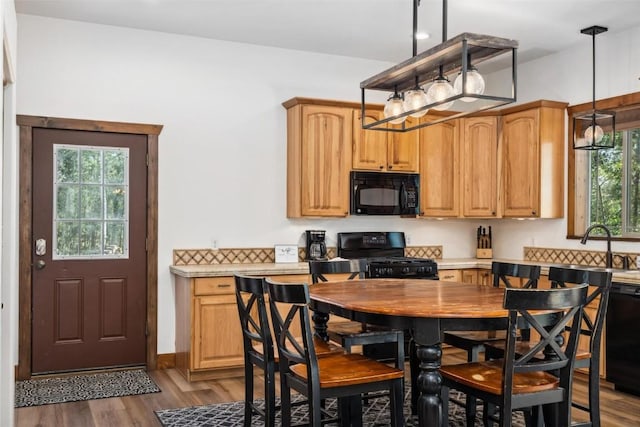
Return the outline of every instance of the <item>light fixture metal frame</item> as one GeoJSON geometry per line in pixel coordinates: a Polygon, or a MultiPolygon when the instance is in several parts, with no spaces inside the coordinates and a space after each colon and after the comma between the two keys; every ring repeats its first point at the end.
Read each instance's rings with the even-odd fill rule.
{"type": "Polygon", "coordinates": [[[573,150],[596,150],[614,148],[615,126],[615,111],[601,110],[596,110],[595,83],[596,79],[595,74],[595,66],[596,62],[595,53],[595,35],[608,31],[608,28],[596,25],[581,30],[582,34],[590,35],[592,38],[592,91],[593,95],[592,100],[592,109],[582,112],[573,114],[573,150]],[[591,141],[587,141],[583,136],[585,130],[592,126],[600,126],[605,133],[601,141],[597,142],[595,138],[595,132],[593,132],[591,141]],[[610,136],[606,137],[607,133],[610,136]]]}
{"type": "Polygon", "coordinates": [[[514,40],[473,33],[463,33],[451,39],[446,40],[446,19],[447,13],[446,0],[443,3],[443,43],[416,55],[417,4],[420,0],[414,0],[414,45],[413,57],[360,83],[361,95],[362,128],[367,129],[394,132],[406,132],[515,102],[517,82],[517,54],[518,42],[514,40]],[[460,71],[462,75],[462,92],[437,102],[431,103],[417,109],[376,121],[365,123],[366,111],[366,92],[372,90],[391,92],[397,91],[402,92],[432,81],[440,74],[446,75],[460,71]],[[511,96],[497,96],[482,94],[466,93],[467,72],[469,67],[468,62],[472,60],[474,66],[484,61],[511,52],[511,65],[512,73],[511,96]],[[388,127],[388,122],[443,104],[457,100],[464,97],[492,101],[496,103],[484,105],[479,108],[455,113],[451,115],[434,117],[423,116],[415,125],[408,125],[406,121],[400,126],[388,127]]]}

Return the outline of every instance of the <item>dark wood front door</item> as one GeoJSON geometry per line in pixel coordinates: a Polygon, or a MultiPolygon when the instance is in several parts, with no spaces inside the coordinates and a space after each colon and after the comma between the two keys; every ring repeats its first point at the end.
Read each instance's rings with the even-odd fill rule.
{"type": "Polygon", "coordinates": [[[147,135],[60,129],[37,129],[33,131],[32,292],[32,327],[31,368],[33,374],[125,366],[146,365],[147,275],[146,235],[147,229],[147,135]]]}

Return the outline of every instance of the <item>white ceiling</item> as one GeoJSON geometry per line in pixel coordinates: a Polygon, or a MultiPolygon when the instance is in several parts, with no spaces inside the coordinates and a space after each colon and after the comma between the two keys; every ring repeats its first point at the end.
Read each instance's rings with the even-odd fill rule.
{"type": "MultiPolygon", "coordinates": [[[[16,9],[19,13],[204,37],[215,39],[393,62],[399,62],[412,57],[413,0],[15,0],[16,9]]],[[[525,62],[566,48],[575,43],[591,44],[590,37],[579,33],[582,28],[597,25],[608,27],[610,31],[596,37],[600,38],[640,24],[640,0],[448,0],[447,39],[464,32],[469,32],[513,39],[519,41],[518,62],[525,62]]],[[[430,33],[431,38],[418,43],[418,53],[442,42],[443,14],[443,0],[422,0],[418,10],[418,30],[430,33]]]]}

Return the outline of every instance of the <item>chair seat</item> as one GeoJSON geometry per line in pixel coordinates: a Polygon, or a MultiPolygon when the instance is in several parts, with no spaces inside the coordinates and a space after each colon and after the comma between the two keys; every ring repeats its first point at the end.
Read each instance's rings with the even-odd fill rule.
{"type": "MultiPolygon", "coordinates": [[[[368,358],[359,354],[345,353],[343,354],[332,354],[318,359],[318,365],[320,376],[320,384],[322,388],[327,388],[348,386],[369,383],[375,381],[382,381],[403,378],[404,374],[402,370],[368,358]]],[[[297,364],[290,367],[290,371],[302,379],[307,380],[307,367],[303,364],[297,364]]]]}
{"type": "MultiPolygon", "coordinates": [[[[500,359],[491,361],[467,363],[444,366],[439,369],[442,376],[462,384],[499,396],[502,392],[503,361],[500,359]]],[[[558,387],[559,381],[557,377],[547,372],[528,372],[514,374],[513,389],[514,394],[527,393],[531,393],[554,389],[558,387]]]]}
{"type": "Polygon", "coordinates": [[[493,331],[464,331],[446,332],[444,336],[444,342],[458,348],[466,349],[467,347],[477,345],[482,345],[486,342],[491,341],[498,341],[506,339],[506,332],[502,330],[498,331],[491,330],[493,331]]]}
{"type": "Polygon", "coordinates": [[[402,338],[399,334],[400,331],[381,327],[373,325],[363,324],[359,322],[351,321],[347,322],[340,322],[329,326],[327,333],[331,341],[337,342],[348,348],[354,345],[359,345],[378,344],[386,342],[396,342],[402,338]]]}

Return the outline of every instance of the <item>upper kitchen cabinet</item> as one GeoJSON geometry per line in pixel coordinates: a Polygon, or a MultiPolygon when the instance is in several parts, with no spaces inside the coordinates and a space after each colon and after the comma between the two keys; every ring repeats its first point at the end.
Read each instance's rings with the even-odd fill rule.
{"type": "Polygon", "coordinates": [[[420,129],[420,147],[421,207],[422,217],[462,217],[491,218],[497,216],[497,118],[491,115],[450,120],[420,129]]]}
{"type": "MultiPolygon", "coordinates": [[[[398,172],[418,172],[418,132],[391,132],[361,129],[361,120],[362,114],[361,109],[354,109],[353,120],[353,169],[362,170],[398,172]]],[[[368,108],[366,120],[369,123],[383,119],[383,111],[368,108]]],[[[388,124],[389,127],[400,127],[401,125],[388,124]]],[[[411,123],[414,119],[408,117],[407,121],[411,123]]]]}
{"type": "Polygon", "coordinates": [[[498,141],[497,116],[481,116],[477,117],[465,118],[461,120],[461,182],[462,216],[468,217],[492,218],[497,216],[497,196],[498,192],[497,179],[497,159],[498,141]]]}
{"type": "Polygon", "coordinates": [[[460,173],[459,158],[459,137],[458,120],[453,120],[419,129],[420,141],[420,199],[421,215],[428,217],[458,217],[460,213],[459,204],[460,173]]]}
{"type": "Polygon", "coordinates": [[[564,191],[564,128],[566,103],[547,101],[538,101],[503,110],[501,161],[502,159],[502,199],[503,217],[559,218],[563,217],[564,191]]]}
{"type": "Polygon", "coordinates": [[[340,106],[333,102],[301,98],[294,98],[283,103],[287,111],[287,217],[294,218],[310,216],[325,217],[343,217],[349,214],[349,176],[352,160],[353,108],[340,106]]]}

